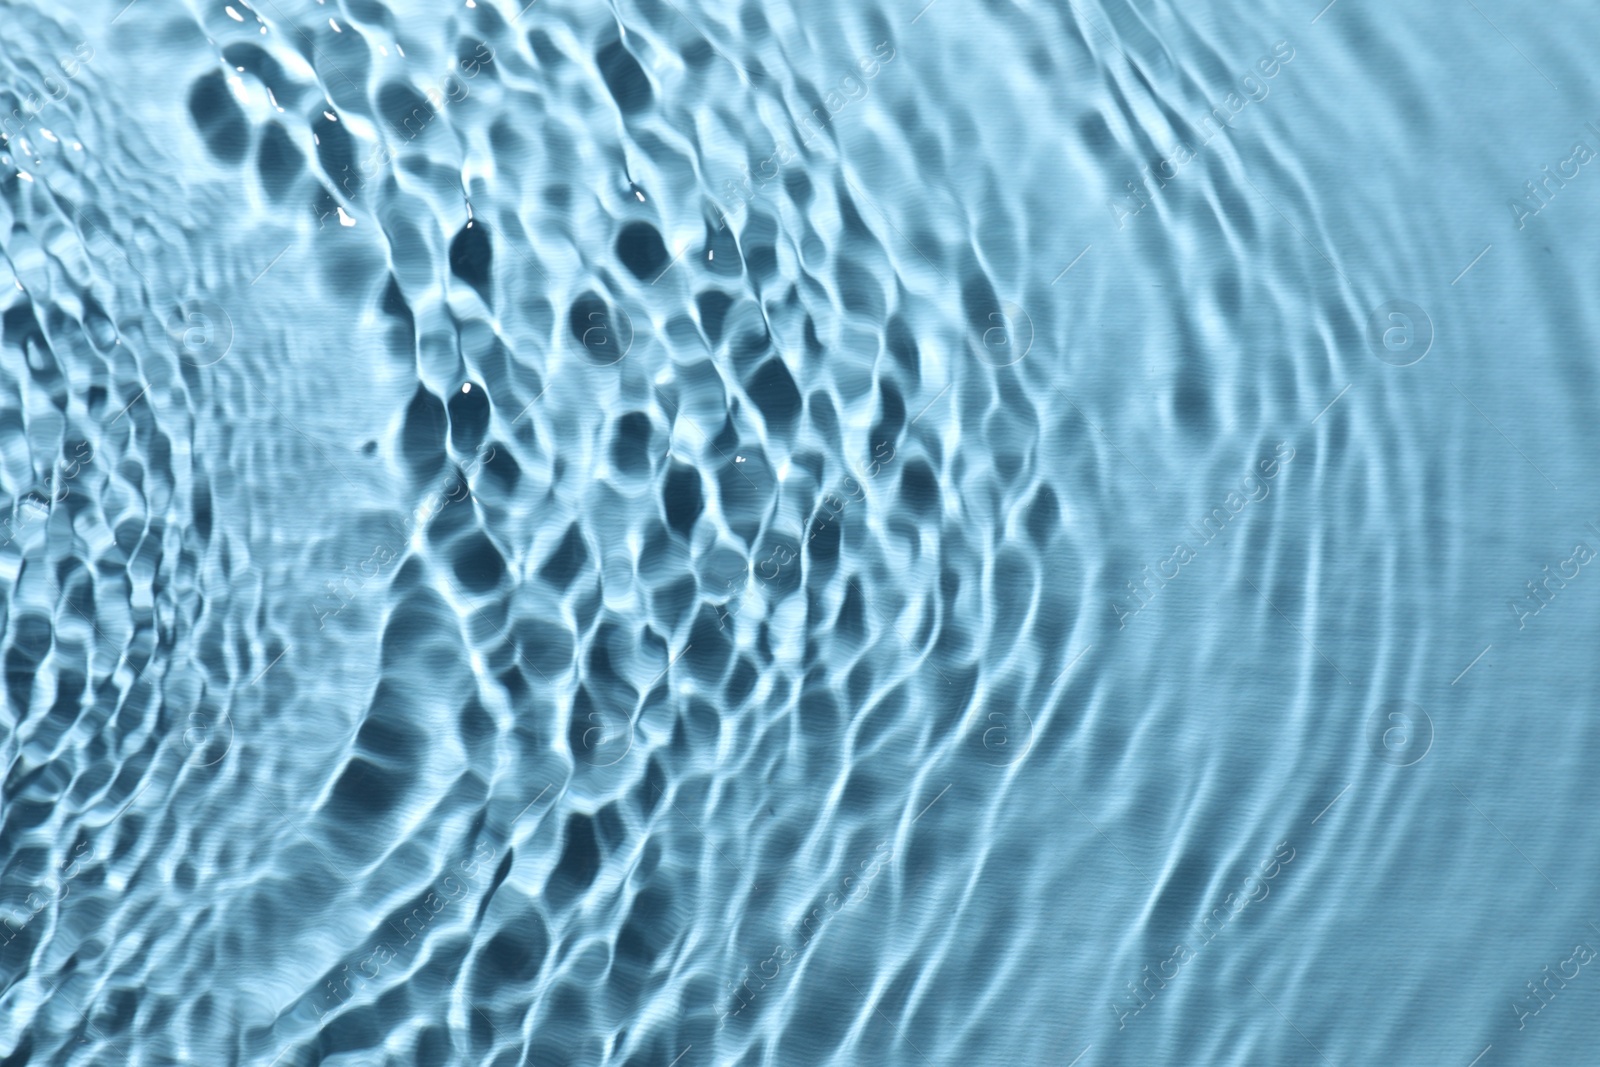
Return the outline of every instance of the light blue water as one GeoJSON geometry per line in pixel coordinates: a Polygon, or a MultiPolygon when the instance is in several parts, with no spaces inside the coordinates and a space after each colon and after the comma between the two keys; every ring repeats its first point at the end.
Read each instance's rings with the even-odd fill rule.
{"type": "Polygon", "coordinates": [[[1592,58],[1600,17],[1575,5],[1166,2],[665,3],[0,1],[0,585],[5,702],[0,723],[0,1067],[27,1065],[742,1065],[1500,1065],[1600,1063],[1600,840],[1594,836],[1600,474],[1596,473],[1600,104],[1592,58]]]}

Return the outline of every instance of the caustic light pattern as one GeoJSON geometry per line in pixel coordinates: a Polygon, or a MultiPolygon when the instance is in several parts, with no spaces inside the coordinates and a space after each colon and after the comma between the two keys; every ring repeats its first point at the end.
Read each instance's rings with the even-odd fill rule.
{"type": "Polygon", "coordinates": [[[0,1067],[832,1067],[1374,1064],[1470,1067],[1592,1062],[1600,1037],[1595,837],[1600,527],[1596,107],[1590,53],[1600,16],[1572,6],[1138,0],[618,0],[7,0],[0,33],[0,1067]]]}

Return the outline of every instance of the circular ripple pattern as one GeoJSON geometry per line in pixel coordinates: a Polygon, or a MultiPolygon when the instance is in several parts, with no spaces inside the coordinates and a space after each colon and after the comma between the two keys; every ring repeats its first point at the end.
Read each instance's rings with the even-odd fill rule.
{"type": "Polygon", "coordinates": [[[1593,507],[1593,226],[1584,171],[1554,182],[1582,119],[1546,91],[1586,79],[1595,16],[1555,10],[1495,25],[1442,7],[1401,22],[1361,5],[996,4],[511,2],[21,3],[0,15],[0,686],[0,1065],[650,1065],[1467,1063],[1488,1044],[1508,1062],[1581,1062],[1600,1034],[1566,996],[1522,1036],[1504,1007],[1592,919],[1547,893],[1600,867],[1581,820],[1547,815],[1591,787],[1594,599],[1572,568],[1593,507]],[[1556,710],[1505,726],[1513,701],[1556,710]]]}

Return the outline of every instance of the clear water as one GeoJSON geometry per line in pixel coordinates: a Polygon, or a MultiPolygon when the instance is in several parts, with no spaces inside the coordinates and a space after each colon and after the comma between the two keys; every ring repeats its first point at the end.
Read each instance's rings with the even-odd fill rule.
{"type": "Polygon", "coordinates": [[[1591,54],[1600,19],[1577,5],[1149,2],[667,3],[26,1],[0,3],[0,466],[4,705],[0,726],[0,1065],[1277,1065],[1593,1063],[1600,1043],[1600,844],[1594,835],[1600,476],[1594,473],[1600,122],[1591,54]]]}

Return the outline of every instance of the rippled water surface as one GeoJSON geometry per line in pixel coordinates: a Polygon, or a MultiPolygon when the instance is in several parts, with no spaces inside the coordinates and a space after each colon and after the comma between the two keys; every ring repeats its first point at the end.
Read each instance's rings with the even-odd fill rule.
{"type": "Polygon", "coordinates": [[[0,753],[0,1066],[621,1065],[1508,1065],[1600,1062],[1600,840],[1594,835],[1600,625],[1599,103],[1592,54],[1600,17],[1578,5],[982,0],[843,3],[307,0],[0,2],[0,753]]]}

